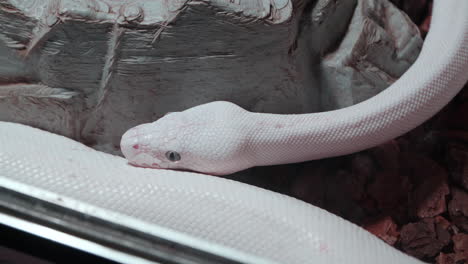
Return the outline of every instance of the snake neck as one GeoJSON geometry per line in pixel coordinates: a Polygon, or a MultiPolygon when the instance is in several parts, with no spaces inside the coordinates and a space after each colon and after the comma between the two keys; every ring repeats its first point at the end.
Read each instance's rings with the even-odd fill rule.
{"type": "Polygon", "coordinates": [[[467,81],[468,53],[468,1],[446,0],[435,1],[431,27],[418,58],[405,74],[390,87],[373,98],[350,107],[328,112],[308,114],[288,115],[251,113],[248,121],[251,126],[248,141],[249,153],[253,153],[251,158],[257,166],[300,162],[348,154],[376,146],[405,133],[421,124],[443,108],[461,89],[467,81]]]}

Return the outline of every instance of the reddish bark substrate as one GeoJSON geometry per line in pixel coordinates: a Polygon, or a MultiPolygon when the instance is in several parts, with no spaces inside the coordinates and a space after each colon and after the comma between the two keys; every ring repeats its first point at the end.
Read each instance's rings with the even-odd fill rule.
{"type": "MultiPolygon", "coordinates": [[[[468,86],[446,107],[432,119],[405,135],[378,147],[349,156],[305,163],[299,165],[285,165],[272,168],[256,168],[254,179],[244,179],[248,183],[293,196],[341,216],[365,228],[389,244],[409,254],[427,262],[445,264],[455,264],[468,263],[468,86]]],[[[423,36],[427,32],[430,19],[430,0],[392,0],[401,8],[419,25],[423,36]]]]}

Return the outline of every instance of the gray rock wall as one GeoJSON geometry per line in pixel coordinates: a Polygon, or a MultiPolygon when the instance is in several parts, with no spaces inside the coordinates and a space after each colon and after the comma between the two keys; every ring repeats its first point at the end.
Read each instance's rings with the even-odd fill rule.
{"type": "Polygon", "coordinates": [[[422,43],[417,29],[404,14],[386,0],[330,0],[308,1],[303,0],[201,1],[118,1],[90,0],[76,1],[0,0],[0,119],[28,124],[71,137],[104,151],[118,153],[118,144],[124,131],[137,124],[153,121],[170,111],[180,111],[193,106],[216,100],[229,100],[251,111],[279,113],[308,113],[345,107],[369,98],[387,87],[405,71],[417,57],[422,43]]]}

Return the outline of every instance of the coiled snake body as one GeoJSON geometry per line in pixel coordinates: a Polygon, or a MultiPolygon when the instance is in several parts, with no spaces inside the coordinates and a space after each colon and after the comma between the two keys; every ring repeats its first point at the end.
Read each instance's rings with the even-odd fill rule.
{"type": "MultiPolygon", "coordinates": [[[[0,122],[0,176],[36,186],[62,195],[183,232],[222,245],[281,263],[421,263],[399,252],[362,229],[325,211],[292,198],[243,184],[202,174],[182,171],[152,169],[130,166],[125,159],[95,151],[69,139],[23,125],[0,122]]],[[[348,108],[329,112],[297,115],[254,114],[227,102],[216,102],[195,107],[182,112],[172,113],[151,124],[145,124],[129,130],[122,138],[122,151],[131,163],[144,167],[190,170],[207,174],[227,174],[254,166],[290,163],[346,154],[372,147],[404,133],[422,123],[436,113],[454,97],[468,80],[468,0],[436,0],[430,29],[419,58],[409,70],[389,88],[373,98],[348,108]]]]}

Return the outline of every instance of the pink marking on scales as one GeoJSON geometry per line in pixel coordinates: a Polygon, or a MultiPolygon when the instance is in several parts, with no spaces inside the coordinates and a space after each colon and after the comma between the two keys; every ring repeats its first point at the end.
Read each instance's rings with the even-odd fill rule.
{"type": "Polygon", "coordinates": [[[329,248],[328,248],[327,244],[326,244],[323,242],[322,241],[319,245],[319,250],[321,253],[325,253],[328,252],[329,248]]]}

